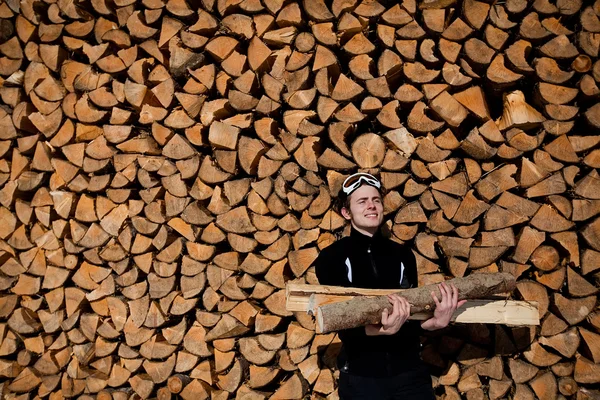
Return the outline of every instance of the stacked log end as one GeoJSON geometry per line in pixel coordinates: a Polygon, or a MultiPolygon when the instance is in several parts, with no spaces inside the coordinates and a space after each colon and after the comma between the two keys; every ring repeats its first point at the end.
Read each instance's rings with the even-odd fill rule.
{"type": "Polygon", "coordinates": [[[387,192],[384,199],[387,227],[395,239],[409,244],[416,253],[421,285],[481,272],[508,271],[518,278],[515,297],[540,303],[541,327],[457,326],[426,338],[422,356],[432,367],[436,394],[447,399],[558,398],[594,399],[600,397],[600,314],[597,303],[600,256],[600,95],[600,2],[576,0],[434,0],[390,2],[379,0],[145,0],[85,1],[5,0],[0,6],[0,398],[167,399],[264,399],[337,398],[335,356],[340,346],[336,334],[315,335],[311,318],[285,311],[285,282],[317,283],[310,263],[348,226],[332,205],[344,177],[358,169],[379,174],[387,192]]]}

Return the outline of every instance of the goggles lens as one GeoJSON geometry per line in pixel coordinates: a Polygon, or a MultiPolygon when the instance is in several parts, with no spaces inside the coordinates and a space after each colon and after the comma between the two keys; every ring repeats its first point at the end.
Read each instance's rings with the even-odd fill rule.
{"type": "Polygon", "coordinates": [[[375,187],[380,190],[382,184],[372,175],[365,173],[356,173],[346,178],[342,186],[343,192],[347,195],[349,195],[358,188],[364,183],[375,187]]]}

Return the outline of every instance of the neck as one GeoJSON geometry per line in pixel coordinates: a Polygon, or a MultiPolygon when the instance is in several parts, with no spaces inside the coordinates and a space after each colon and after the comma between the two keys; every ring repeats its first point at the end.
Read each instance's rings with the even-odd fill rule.
{"type": "Polygon", "coordinates": [[[380,227],[366,228],[361,228],[357,227],[353,222],[352,225],[353,229],[362,234],[369,237],[373,237],[377,232],[379,228],[380,227]]]}

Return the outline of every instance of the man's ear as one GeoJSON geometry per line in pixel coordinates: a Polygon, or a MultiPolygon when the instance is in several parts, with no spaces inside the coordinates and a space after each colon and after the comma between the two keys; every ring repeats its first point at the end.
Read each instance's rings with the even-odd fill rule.
{"type": "Polygon", "coordinates": [[[347,220],[351,220],[351,215],[350,210],[345,207],[342,207],[341,209],[341,213],[343,217],[347,220]]]}

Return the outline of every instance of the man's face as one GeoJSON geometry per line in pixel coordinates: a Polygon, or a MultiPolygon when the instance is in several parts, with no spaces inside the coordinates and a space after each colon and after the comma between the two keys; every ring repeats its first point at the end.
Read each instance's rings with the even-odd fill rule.
{"type": "Polygon", "coordinates": [[[381,196],[379,192],[375,187],[368,185],[362,185],[350,195],[350,209],[342,208],[342,214],[346,219],[351,221],[353,227],[362,233],[372,235],[377,231],[383,220],[383,206],[381,196]]]}

